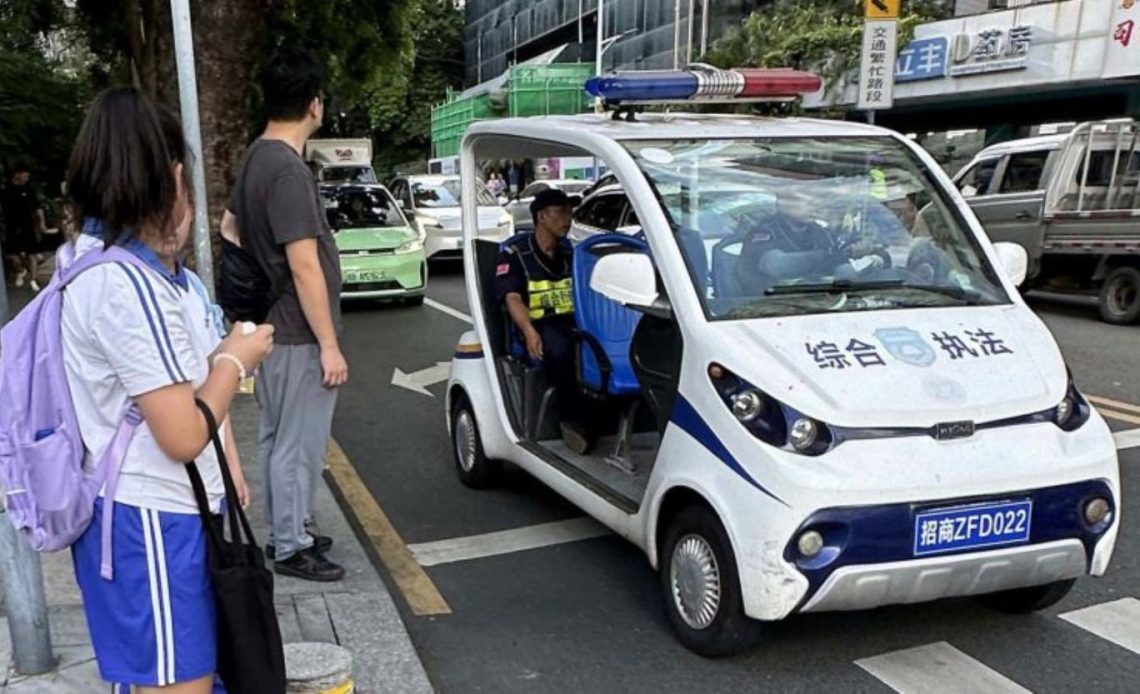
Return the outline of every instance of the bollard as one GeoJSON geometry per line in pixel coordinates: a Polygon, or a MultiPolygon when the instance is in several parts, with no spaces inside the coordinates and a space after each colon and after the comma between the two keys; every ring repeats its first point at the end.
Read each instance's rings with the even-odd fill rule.
{"type": "Polygon", "coordinates": [[[0,564],[5,594],[5,604],[16,671],[21,675],[37,675],[54,669],[49,625],[40,558],[10,522],[4,510],[0,508],[0,564]]]}
{"type": "Polygon", "coordinates": [[[335,644],[319,642],[288,643],[284,646],[287,681],[287,693],[292,694],[353,694],[355,687],[352,677],[352,656],[350,652],[335,644]]]}

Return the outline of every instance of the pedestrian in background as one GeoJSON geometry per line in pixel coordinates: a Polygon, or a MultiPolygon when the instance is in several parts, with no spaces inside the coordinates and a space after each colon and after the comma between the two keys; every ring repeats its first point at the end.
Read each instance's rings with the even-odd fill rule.
{"type": "Polygon", "coordinates": [[[309,531],[314,492],[319,482],[339,388],[348,380],[348,367],[339,344],[341,275],[338,253],[314,179],[302,157],[305,141],[321,127],[324,110],[319,66],[308,52],[289,48],[274,55],[261,78],[269,124],[247,152],[221,226],[224,238],[236,239],[268,278],[274,297],[266,321],[275,327],[276,349],[262,365],[255,390],[260,410],[258,461],[265,476],[266,503],[270,532],[266,550],[278,573],[315,581],[341,580],[345,570],[326,557],[333,539],[309,531]]]}
{"type": "Polygon", "coordinates": [[[0,206],[5,222],[5,236],[4,251],[9,254],[16,269],[15,286],[22,287],[28,280],[33,291],[39,291],[40,287],[37,281],[37,265],[36,254],[38,250],[37,233],[45,228],[44,213],[30,182],[31,177],[29,165],[19,161],[12,168],[10,180],[0,194],[0,206]]]}
{"type": "Polygon", "coordinates": [[[143,419],[129,440],[111,500],[97,498],[91,525],[72,547],[74,567],[101,676],[124,692],[172,691],[189,694],[212,692],[217,663],[214,597],[207,562],[205,529],[184,462],[196,460],[212,512],[219,513],[225,490],[206,419],[195,404],[199,398],[222,424],[221,435],[242,504],[249,502],[227,413],[243,372],[254,369],[272,346],[272,327],[263,325],[247,336],[239,328],[222,341],[206,301],[193,285],[201,282],[179,263],[180,254],[190,235],[192,213],[185,141],[178,120],[133,88],[115,88],[98,96],[86,116],[71,157],[68,192],[84,230],[75,241],[75,258],[115,245],[138,257],[142,265],[105,261],[80,274],[64,292],[61,328],[64,367],[89,465],[102,459],[130,405],[137,406],[143,419]],[[103,515],[112,516],[112,543],[102,543],[103,515]]]}

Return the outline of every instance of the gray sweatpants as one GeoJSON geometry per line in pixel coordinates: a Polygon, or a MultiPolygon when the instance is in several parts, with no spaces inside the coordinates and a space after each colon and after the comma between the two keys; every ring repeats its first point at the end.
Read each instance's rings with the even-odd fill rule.
{"type": "Polygon", "coordinates": [[[270,543],[275,545],[276,559],[280,561],[311,545],[312,539],[305,530],[305,521],[310,518],[313,496],[321,474],[337,397],[337,390],[323,388],[318,345],[277,345],[262,363],[257,376],[255,391],[260,410],[258,462],[263,474],[270,543]]]}

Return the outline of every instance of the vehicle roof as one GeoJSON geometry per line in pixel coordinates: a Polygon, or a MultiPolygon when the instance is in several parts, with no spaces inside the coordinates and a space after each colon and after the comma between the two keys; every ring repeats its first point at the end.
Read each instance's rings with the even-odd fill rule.
{"type": "Polygon", "coordinates": [[[475,122],[468,128],[468,135],[503,135],[573,143],[588,138],[619,140],[675,139],[682,140],[717,138],[797,137],[889,135],[891,131],[873,126],[854,122],[805,118],[776,118],[730,114],[662,113],[639,113],[635,121],[614,120],[610,114],[584,114],[565,116],[493,119],[475,122]]]}
{"type": "Polygon", "coordinates": [[[457,174],[415,174],[401,176],[398,178],[405,178],[410,181],[431,184],[440,184],[446,181],[452,181],[459,180],[460,176],[457,174]]]}
{"type": "Polygon", "coordinates": [[[978,153],[977,157],[999,155],[1009,152],[1059,149],[1068,136],[1064,134],[1056,134],[1008,141],[995,144],[985,148],[978,153]]]}

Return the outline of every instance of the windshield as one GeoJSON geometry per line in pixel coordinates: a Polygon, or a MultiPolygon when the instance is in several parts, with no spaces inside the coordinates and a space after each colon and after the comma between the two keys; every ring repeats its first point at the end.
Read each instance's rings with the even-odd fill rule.
{"type": "MultiPolygon", "coordinates": [[[[457,178],[434,183],[418,182],[411,183],[416,208],[452,208],[460,206],[461,192],[461,181],[457,178]]],[[[497,206],[498,202],[485,188],[482,183],[477,184],[479,206],[497,206]]]]}
{"type": "Polygon", "coordinates": [[[374,172],[370,167],[352,166],[344,166],[342,167],[327,167],[322,170],[321,175],[322,182],[335,183],[376,183],[374,172]]]}
{"type": "Polygon", "coordinates": [[[330,217],[336,220],[335,227],[339,229],[397,227],[409,226],[394,201],[386,191],[379,189],[373,190],[348,190],[338,192],[326,209],[330,217]]]}
{"type": "Polygon", "coordinates": [[[645,141],[626,144],[659,197],[710,319],[740,319],[799,314],[916,307],[1007,304],[1008,298],[964,220],[953,211],[921,163],[905,145],[889,137],[858,138],[791,138],[743,140],[645,141]]]}

